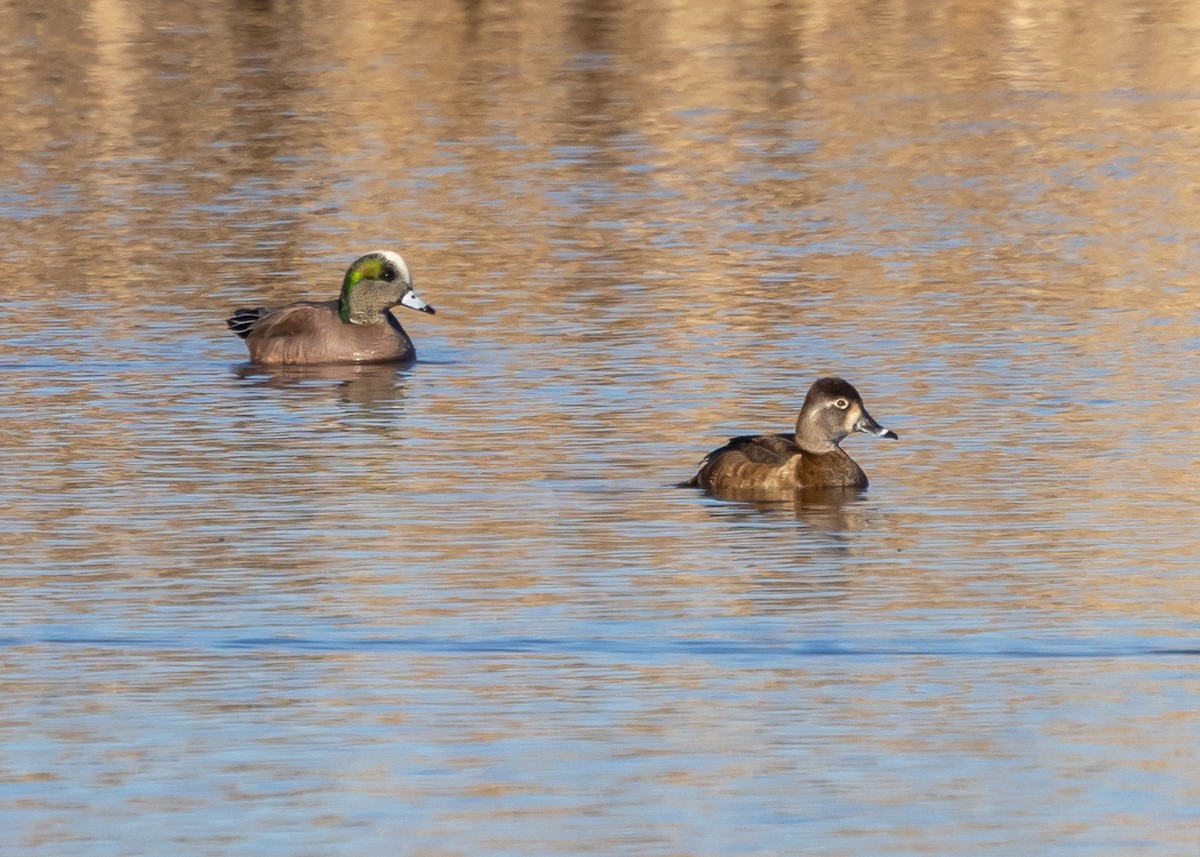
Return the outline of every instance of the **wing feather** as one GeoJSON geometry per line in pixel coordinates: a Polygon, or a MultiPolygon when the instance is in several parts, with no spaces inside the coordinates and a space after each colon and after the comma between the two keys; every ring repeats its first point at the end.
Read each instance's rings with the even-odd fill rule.
{"type": "Polygon", "coordinates": [[[263,338],[284,337],[311,333],[329,323],[334,302],[322,302],[303,301],[276,308],[238,308],[227,320],[227,326],[243,340],[252,335],[263,338]]]}

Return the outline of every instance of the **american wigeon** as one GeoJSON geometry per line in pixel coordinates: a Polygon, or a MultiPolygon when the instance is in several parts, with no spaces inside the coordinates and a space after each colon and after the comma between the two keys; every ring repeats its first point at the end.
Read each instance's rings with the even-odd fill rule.
{"type": "Polygon", "coordinates": [[[413,343],[391,312],[392,308],[399,305],[432,314],[436,311],[414,293],[409,269],[401,256],[391,251],[378,250],[354,260],[346,272],[339,298],[328,301],[299,301],[280,307],[239,308],[227,320],[228,327],[246,343],[252,363],[264,364],[309,365],[340,363],[384,363],[409,361],[416,357],[413,343]]]}
{"type": "Polygon", "coordinates": [[[869,482],[863,470],[838,445],[852,432],[862,432],[884,438],[898,439],[898,435],[880,426],[866,410],[859,394],[851,384],[837,376],[817,379],[809,390],[798,417],[794,434],[785,434],[736,437],[704,458],[699,471],[687,484],[705,489],[716,495],[758,492],[777,493],[789,490],[849,487],[863,489],[869,482]]]}

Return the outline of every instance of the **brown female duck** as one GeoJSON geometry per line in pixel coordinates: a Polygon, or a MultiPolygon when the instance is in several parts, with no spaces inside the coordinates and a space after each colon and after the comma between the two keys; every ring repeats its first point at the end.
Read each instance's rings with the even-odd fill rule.
{"type": "Polygon", "coordinates": [[[699,471],[688,484],[718,494],[778,493],[803,489],[840,488],[867,488],[868,480],[862,469],[840,448],[839,443],[852,432],[861,432],[885,438],[898,439],[897,434],[880,426],[868,413],[859,394],[853,386],[841,378],[825,377],[817,380],[809,390],[801,409],[794,434],[785,434],[736,437],[704,458],[699,471]]]}
{"type": "Polygon", "coordinates": [[[251,361],[260,364],[299,365],[406,362],[416,358],[414,345],[390,310],[399,305],[432,314],[436,311],[413,292],[411,275],[403,257],[391,251],[379,250],[367,254],[354,261],[346,272],[339,298],[329,301],[298,301],[281,307],[240,308],[227,321],[228,327],[246,343],[251,361]]]}

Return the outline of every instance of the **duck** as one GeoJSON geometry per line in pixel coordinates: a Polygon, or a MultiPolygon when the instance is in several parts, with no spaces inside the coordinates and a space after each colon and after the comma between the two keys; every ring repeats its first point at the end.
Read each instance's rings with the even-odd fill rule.
{"type": "Polygon", "coordinates": [[[245,341],[251,362],[256,364],[296,366],[330,364],[395,363],[413,361],[416,355],[414,344],[390,310],[400,306],[435,315],[435,309],[415,293],[408,265],[398,253],[388,250],[375,250],[357,258],[346,271],[339,297],[328,301],[301,300],[279,307],[238,308],[226,321],[230,330],[245,341]]]}
{"type": "Polygon", "coordinates": [[[841,377],[820,377],[812,384],[803,402],[793,434],[749,435],[732,438],[723,446],[709,453],[700,463],[699,471],[686,485],[704,489],[714,495],[777,493],[813,489],[849,488],[863,490],[870,484],[865,472],[838,444],[852,433],[859,432],[882,438],[898,439],[898,434],[881,426],[868,412],[858,391],[841,377]]]}

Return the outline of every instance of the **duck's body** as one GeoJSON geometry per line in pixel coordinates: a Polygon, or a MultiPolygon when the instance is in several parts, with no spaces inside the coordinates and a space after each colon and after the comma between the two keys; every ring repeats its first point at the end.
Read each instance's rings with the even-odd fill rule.
{"type": "Polygon", "coordinates": [[[894,439],[898,436],[876,423],[863,406],[861,398],[852,385],[840,378],[821,378],[810,389],[798,418],[795,433],[736,437],[704,458],[698,472],[688,484],[705,489],[716,495],[759,493],[775,494],[805,489],[838,488],[867,488],[868,480],[863,470],[839,446],[841,439],[856,431],[894,439]]]}
{"type": "Polygon", "coordinates": [[[860,466],[839,447],[824,453],[805,453],[790,434],[743,436],[731,439],[726,445],[712,452],[703,460],[699,471],[689,484],[718,493],[759,490],[770,493],[816,487],[843,487],[866,488],[869,481],[860,466]]]}
{"type": "Polygon", "coordinates": [[[431,314],[435,311],[413,292],[409,269],[400,256],[390,251],[377,251],[357,259],[347,271],[340,297],[330,301],[298,301],[281,307],[240,308],[227,321],[228,327],[246,343],[251,361],[260,364],[293,365],[406,362],[415,358],[414,344],[390,310],[399,304],[431,314]]]}
{"type": "Polygon", "coordinates": [[[415,358],[415,348],[410,338],[390,311],[385,311],[383,320],[369,324],[348,324],[340,321],[338,300],[325,301],[300,301],[276,308],[237,309],[227,322],[231,330],[246,341],[251,361],[255,363],[296,365],[304,364],[405,362],[415,358]]]}

